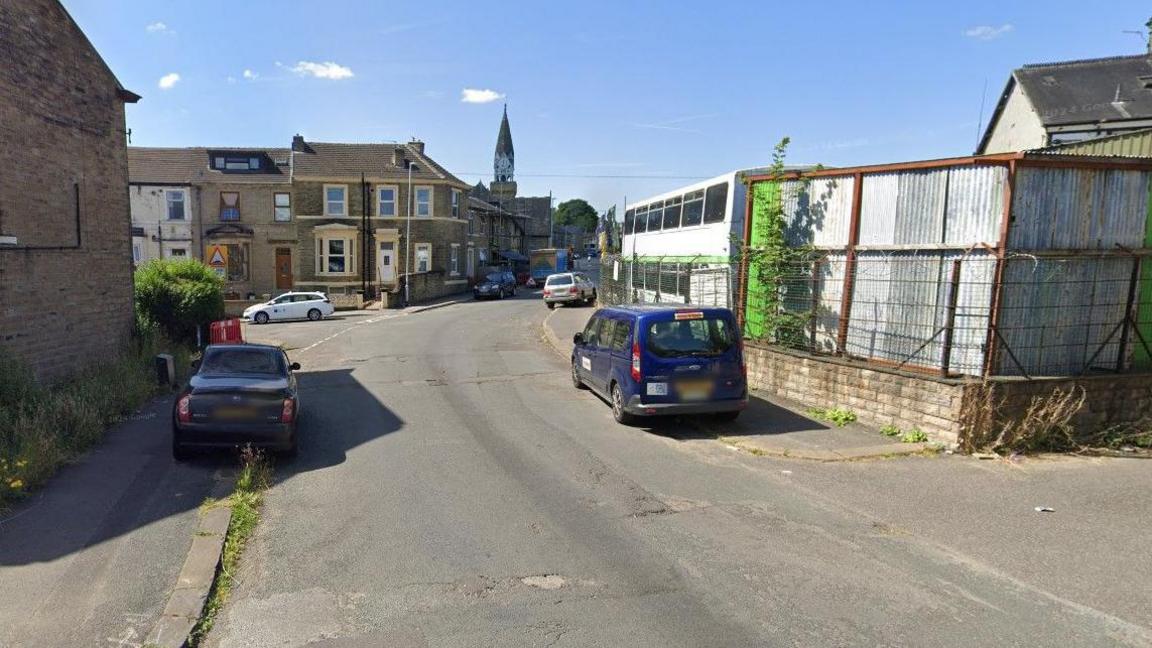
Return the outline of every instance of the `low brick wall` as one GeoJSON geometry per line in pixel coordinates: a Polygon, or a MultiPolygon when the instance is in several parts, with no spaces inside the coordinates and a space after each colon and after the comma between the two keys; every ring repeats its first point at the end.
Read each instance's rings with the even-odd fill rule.
{"type": "Polygon", "coordinates": [[[955,380],[916,374],[834,358],[810,355],[747,342],[745,352],[750,386],[754,389],[816,407],[827,408],[841,407],[852,410],[863,423],[878,426],[893,424],[905,430],[916,427],[939,441],[954,444],[971,434],[983,435],[986,428],[1022,417],[1035,398],[1046,398],[1057,390],[1084,389],[1086,397],[1085,404],[1072,420],[1078,432],[1089,433],[1111,426],[1152,420],[1152,374],[1127,374],[1035,379],[995,378],[989,381],[993,402],[1000,403],[995,421],[980,420],[971,415],[980,409],[981,382],[975,379],[955,380]]]}
{"type": "Polygon", "coordinates": [[[847,362],[838,359],[818,357],[747,343],[745,351],[749,383],[752,388],[812,406],[824,408],[840,407],[852,410],[863,423],[879,426],[893,424],[903,429],[918,428],[941,441],[955,444],[960,434],[959,421],[963,398],[963,384],[957,381],[944,381],[847,362]]]}

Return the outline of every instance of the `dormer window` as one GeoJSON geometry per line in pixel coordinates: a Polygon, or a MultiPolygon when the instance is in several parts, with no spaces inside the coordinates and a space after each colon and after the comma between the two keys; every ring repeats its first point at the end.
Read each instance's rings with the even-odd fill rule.
{"type": "Polygon", "coordinates": [[[220,171],[258,171],[263,168],[262,157],[261,155],[250,153],[217,153],[212,155],[212,169],[220,171]]]}

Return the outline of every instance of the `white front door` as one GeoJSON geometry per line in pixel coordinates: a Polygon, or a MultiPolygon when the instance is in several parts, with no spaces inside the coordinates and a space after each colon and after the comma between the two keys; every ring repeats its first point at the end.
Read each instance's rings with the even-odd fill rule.
{"type": "Polygon", "coordinates": [[[395,242],[382,242],[379,244],[378,269],[379,281],[383,284],[392,284],[396,281],[395,258],[395,242]]]}

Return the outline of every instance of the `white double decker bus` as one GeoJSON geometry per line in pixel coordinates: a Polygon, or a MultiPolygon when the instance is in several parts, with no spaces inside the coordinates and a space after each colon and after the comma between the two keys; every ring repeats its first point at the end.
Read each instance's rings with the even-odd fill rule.
{"type": "Polygon", "coordinates": [[[642,259],[665,257],[684,259],[696,259],[700,262],[727,263],[734,252],[732,240],[734,234],[738,241],[743,235],[744,213],[746,188],[742,180],[744,174],[752,170],[739,170],[689,185],[627,205],[623,227],[622,253],[626,256],[642,259]]]}

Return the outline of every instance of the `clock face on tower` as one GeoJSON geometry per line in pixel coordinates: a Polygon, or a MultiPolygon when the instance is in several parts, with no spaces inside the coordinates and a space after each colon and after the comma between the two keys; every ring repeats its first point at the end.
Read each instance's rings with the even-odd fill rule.
{"type": "Polygon", "coordinates": [[[511,181],[513,174],[513,161],[510,157],[504,156],[495,157],[494,168],[497,181],[511,181]]]}

